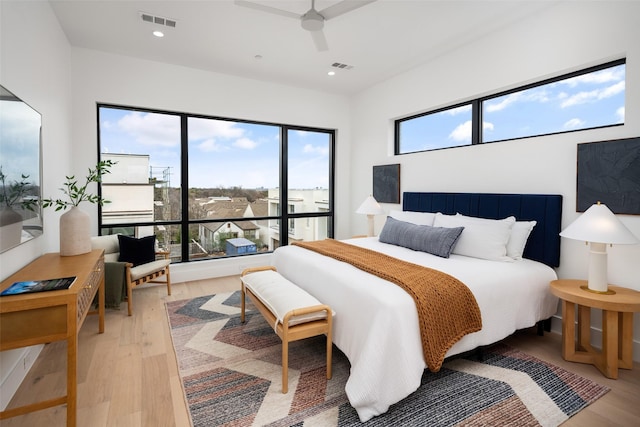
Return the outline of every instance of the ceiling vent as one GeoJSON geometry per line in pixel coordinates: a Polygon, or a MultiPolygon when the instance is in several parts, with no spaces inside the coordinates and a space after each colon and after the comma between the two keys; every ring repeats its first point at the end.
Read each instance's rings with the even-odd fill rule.
{"type": "Polygon", "coordinates": [[[177,21],[173,19],[152,15],[144,12],[140,12],[140,14],[142,21],[159,25],[161,25],[175,29],[177,21]]]}
{"type": "Polygon", "coordinates": [[[335,62],[330,66],[333,68],[341,69],[346,70],[351,70],[353,67],[354,66],[345,64],[341,63],[335,62]]]}

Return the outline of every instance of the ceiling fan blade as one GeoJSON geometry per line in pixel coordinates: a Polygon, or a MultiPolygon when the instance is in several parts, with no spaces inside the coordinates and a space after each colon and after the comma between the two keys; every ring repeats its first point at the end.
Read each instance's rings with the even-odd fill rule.
{"type": "Polygon", "coordinates": [[[328,49],[328,44],[323,32],[321,30],[319,31],[310,31],[311,36],[318,51],[327,51],[328,49]]]}
{"type": "Polygon", "coordinates": [[[340,2],[326,8],[318,12],[327,20],[333,18],[351,11],[376,1],[377,0],[344,0],[340,2]]]}
{"type": "Polygon", "coordinates": [[[233,4],[240,6],[262,11],[282,16],[291,18],[300,19],[301,15],[295,13],[280,9],[248,1],[242,0],[235,0],[233,4]]]}

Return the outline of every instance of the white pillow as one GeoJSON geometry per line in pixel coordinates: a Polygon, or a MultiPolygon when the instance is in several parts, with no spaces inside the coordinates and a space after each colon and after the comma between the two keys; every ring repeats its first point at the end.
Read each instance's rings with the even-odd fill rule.
{"type": "Polygon", "coordinates": [[[424,212],[406,211],[390,210],[389,216],[395,219],[400,221],[407,222],[418,225],[425,225],[432,226],[435,218],[435,213],[424,212]]]}
{"type": "Polygon", "coordinates": [[[516,221],[512,228],[510,238],[507,244],[507,256],[508,256],[516,260],[521,260],[529,236],[532,230],[537,223],[536,221],[516,221]]]}
{"type": "Polygon", "coordinates": [[[511,230],[516,218],[512,216],[501,220],[497,220],[464,216],[465,215],[444,215],[439,213],[435,215],[434,223],[434,227],[465,227],[451,253],[484,259],[500,261],[513,261],[513,258],[508,257],[506,246],[511,234],[511,230]]]}

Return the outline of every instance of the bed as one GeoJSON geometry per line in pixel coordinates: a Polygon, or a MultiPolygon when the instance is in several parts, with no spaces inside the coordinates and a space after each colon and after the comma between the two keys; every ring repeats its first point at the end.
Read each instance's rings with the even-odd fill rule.
{"type": "MultiPolygon", "coordinates": [[[[519,329],[530,327],[542,320],[550,318],[557,311],[557,299],[549,291],[549,281],[556,279],[554,268],[559,265],[562,196],[558,195],[405,192],[403,196],[403,212],[439,213],[441,219],[454,220],[456,214],[498,220],[513,216],[519,223],[537,221],[529,236],[521,259],[508,261],[483,259],[453,253],[447,258],[393,244],[381,243],[377,237],[346,239],[345,243],[378,251],[402,260],[440,270],[462,281],[474,295],[482,317],[482,330],[464,336],[446,352],[447,357],[500,341],[519,329]]],[[[281,274],[335,310],[333,342],[350,360],[351,370],[345,389],[350,402],[363,422],[387,411],[390,405],[399,401],[417,389],[426,366],[421,341],[417,310],[413,298],[398,286],[343,262],[294,245],[277,248],[274,254],[274,264],[281,274]]]]}

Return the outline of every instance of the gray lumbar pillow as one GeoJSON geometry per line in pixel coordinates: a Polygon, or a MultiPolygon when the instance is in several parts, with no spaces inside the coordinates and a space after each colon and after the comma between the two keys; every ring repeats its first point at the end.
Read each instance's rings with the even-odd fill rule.
{"type": "Polygon", "coordinates": [[[387,243],[408,248],[413,250],[425,252],[445,258],[448,258],[459,237],[465,227],[446,228],[444,227],[435,227],[424,225],[419,225],[397,220],[388,216],[386,222],[379,236],[379,242],[387,243]]]}

